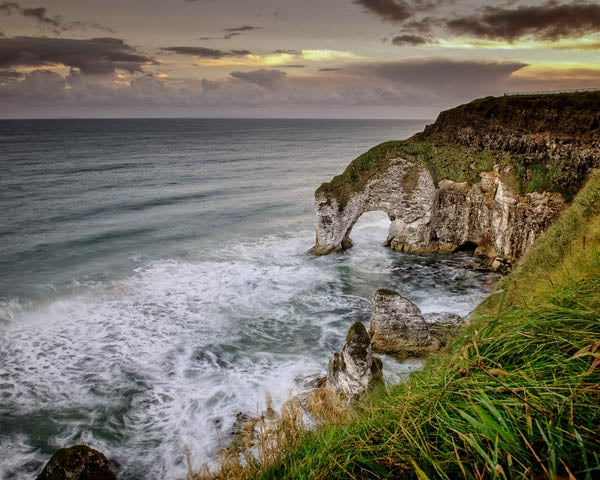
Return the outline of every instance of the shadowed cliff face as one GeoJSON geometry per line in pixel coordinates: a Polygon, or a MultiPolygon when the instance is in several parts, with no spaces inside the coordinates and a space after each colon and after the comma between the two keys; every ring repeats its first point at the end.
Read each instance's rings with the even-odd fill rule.
{"type": "Polygon", "coordinates": [[[383,143],[352,162],[344,173],[318,189],[315,195],[316,227],[317,232],[314,253],[321,255],[351,247],[350,234],[352,227],[364,212],[378,210],[386,212],[391,222],[386,244],[397,250],[416,253],[452,252],[467,246],[475,248],[476,253],[511,262],[519,258],[538,236],[552,224],[564,207],[565,202],[578,190],[591,169],[600,166],[600,133],[599,126],[600,92],[530,97],[504,97],[479,100],[442,113],[436,122],[408,141],[383,143]]]}

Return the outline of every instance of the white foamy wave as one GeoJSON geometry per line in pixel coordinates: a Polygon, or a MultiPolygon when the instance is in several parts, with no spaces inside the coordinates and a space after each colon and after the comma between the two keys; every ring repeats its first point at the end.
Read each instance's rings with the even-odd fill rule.
{"type": "MultiPolygon", "coordinates": [[[[359,319],[367,322],[370,296],[379,285],[398,289],[424,308],[444,303],[444,309],[466,314],[484,292],[478,284],[466,284],[453,292],[459,273],[455,264],[427,264],[380,247],[390,222],[380,217],[356,227],[356,248],[346,253],[317,258],[306,254],[313,235],[279,235],[199,254],[187,260],[167,260],[152,262],[123,279],[89,285],[72,294],[25,309],[16,304],[6,305],[8,321],[0,349],[3,404],[0,413],[25,424],[23,431],[0,438],[1,452],[13,452],[18,461],[0,461],[5,476],[35,477],[18,467],[57,447],[84,442],[104,452],[117,466],[120,478],[184,478],[186,471],[184,453],[187,446],[194,467],[207,461],[231,439],[230,432],[238,412],[254,415],[265,409],[267,396],[272,397],[276,407],[301,387],[295,378],[324,372],[331,353],[340,348],[350,323],[359,319]],[[47,437],[36,447],[31,446],[34,435],[47,437]]],[[[386,360],[389,378],[397,381],[420,364],[396,365],[386,360]]]]}

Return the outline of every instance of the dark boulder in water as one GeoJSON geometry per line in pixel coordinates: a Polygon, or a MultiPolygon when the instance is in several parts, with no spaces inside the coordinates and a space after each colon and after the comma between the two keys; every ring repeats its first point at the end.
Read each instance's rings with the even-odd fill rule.
{"type": "Polygon", "coordinates": [[[67,448],[58,449],[53,455],[40,474],[38,475],[37,480],[116,480],[117,476],[113,471],[109,461],[101,452],[84,445],[78,445],[67,448]]]}

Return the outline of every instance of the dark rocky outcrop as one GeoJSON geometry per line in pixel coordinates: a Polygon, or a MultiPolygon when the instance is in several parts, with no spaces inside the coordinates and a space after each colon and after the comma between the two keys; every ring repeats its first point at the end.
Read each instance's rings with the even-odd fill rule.
{"type": "Polygon", "coordinates": [[[77,445],[67,448],[63,448],[56,451],[37,478],[37,480],[116,480],[117,478],[111,467],[110,463],[102,453],[85,445],[77,445]]]}
{"type": "Polygon", "coordinates": [[[346,341],[341,353],[335,353],[329,362],[326,385],[335,393],[349,400],[356,400],[367,391],[383,386],[382,361],[372,355],[371,340],[364,325],[357,321],[351,327],[347,335],[346,341]]]}
{"type": "Polygon", "coordinates": [[[446,345],[464,323],[460,316],[449,313],[442,313],[422,314],[419,308],[409,300],[390,290],[380,289],[374,295],[371,305],[371,317],[369,329],[373,350],[377,352],[389,354],[401,359],[412,357],[421,357],[437,351],[446,345]]]}

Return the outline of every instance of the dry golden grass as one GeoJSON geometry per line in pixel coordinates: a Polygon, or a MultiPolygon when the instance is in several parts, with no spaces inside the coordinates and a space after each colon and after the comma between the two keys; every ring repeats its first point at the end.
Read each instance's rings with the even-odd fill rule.
{"type": "Polygon", "coordinates": [[[256,478],[257,472],[263,471],[272,465],[280,455],[282,450],[291,446],[300,440],[302,434],[308,430],[323,426],[348,422],[353,415],[353,407],[346,401],[338,396],[325,384],[307,393],[294,397],[283,404],[278,414],[273,408],[271,399],[267,397],[267,409],[259,416],[244,423],[230,445],[220,450],[218,460],[218,470],[212,470],[205,464],[197,471],[193,471],[187,450],[186,457],[188,468],[187,480],[247,480],[256,478]]]}

